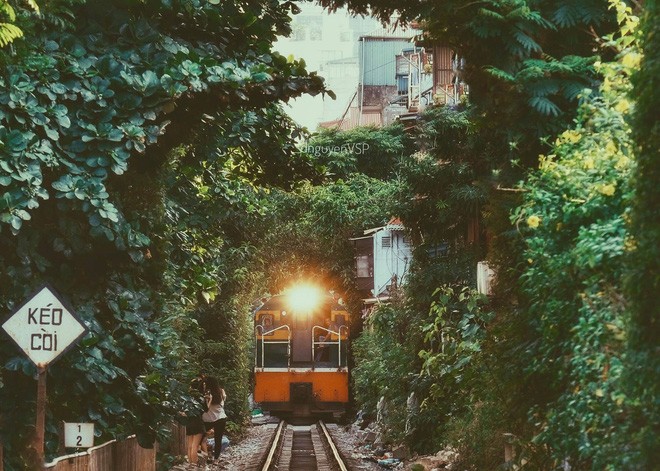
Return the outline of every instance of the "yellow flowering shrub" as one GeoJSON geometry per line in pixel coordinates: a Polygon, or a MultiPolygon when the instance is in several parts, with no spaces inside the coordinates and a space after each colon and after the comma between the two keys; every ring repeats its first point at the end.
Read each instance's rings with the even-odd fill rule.
{"type": "MultiPolygon", "coordinates": [[[[624,256],[635,249],[635,243],[629,234],[627,216],[632,196],[631,176],[635,163],[630,128],[625,117],[634,110],[635,103],[628,98],[632,70],[639,65],[640,55],[624,32],[625,41],[609,41],[622,49],[614,62],[598,62],[597,67],[604,77],[601,88],[592,92],[585,90],[575,127],[560,134],[551,152],[554,157],[541,156],[539,167],[526,181],[524,203],[512,216],[527,243],[524,258],[528,261],[522,277],[523,291],[531,302],[524,308],[541,340],[529,348],[529,372],[552,379],[549,388],[556,388],[557,394],[552,402],[539,405],[533,412],[538,428],[534,443],[548,446],[559,463],[566,458],[577,469],[611,470],[628,468],[616,464],[616,459],[626,439],[623,429],[615,429],[610,424],[624,420],[631,405],[626,399],[621,383],[624,349],[626,313],[621,305],[624,256]]],[[[631,31],[637,23],[623,3],[614,2],[623,31],[631,31]]]]}
{"type": "Polygon", "coordinates": [[[534,215],[528,217],[527,222],[528,226],[532,228],[536,228],[539,227],[541,220],[538,216],[534,215]]]}
{"type": "Polygon", "coordinates": [[[614,194],[616,190],[616,186],[613,184],[604,184],[606,185],[601,185],[599,188],[599,192],[604,195],[609,196],[615,195],[614,194]]]}

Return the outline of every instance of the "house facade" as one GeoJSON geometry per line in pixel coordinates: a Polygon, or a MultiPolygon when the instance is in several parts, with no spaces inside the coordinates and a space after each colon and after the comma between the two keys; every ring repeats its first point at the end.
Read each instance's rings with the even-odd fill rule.
{"type": "Polygon", "coordinates": [[[404,226],[398,218],[392,218],[386,225],[365,230],[362,236],[351,239],[355,248],[355,260],[356,282],[358,288],[363,294],[366,305],[388,300],[391,293],[406,282],[407,277],[412,259],[412,248],[406,235],[404,226]]]}
{"type": "Polygon", "coordinates": [[[405,122],[415,120],[419,112],[429,105],[456,105],[467,91],[467,86],[460,80],[460,71],[463,66],[463,61],[451,48],[435,44],[428,44],[424,38],[423,31],[415,28],[385,27],[359,37],[357,62],[359,67],[357,87],[341,116],[334,120],[320,123],[321,127],[349,130],[358,126],[385,126],[398,121],[405,122]]]}

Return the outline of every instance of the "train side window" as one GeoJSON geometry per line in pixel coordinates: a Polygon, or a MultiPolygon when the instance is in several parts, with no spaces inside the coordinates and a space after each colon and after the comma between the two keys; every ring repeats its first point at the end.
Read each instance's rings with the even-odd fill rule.
{"type": "MultiPolygon", "coordinates": [[[[260,323],[263,328],[264,332],[265,332],[269,331],[273,329],[273,315],[271,314],[264,314],[260,316],[260,323]]],[[[266,335],[273,335],[272,332],[271,333],[266,335]]]]}

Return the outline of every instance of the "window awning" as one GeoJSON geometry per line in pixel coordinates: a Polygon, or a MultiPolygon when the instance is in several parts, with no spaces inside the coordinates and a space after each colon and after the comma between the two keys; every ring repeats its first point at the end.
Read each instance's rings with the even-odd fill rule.
{"type": "Polygon", "coordinates": [[[349,238],[349,240],[353,241],[357,240],[361,240],[370,239],[373,237],[371,236],[361,236],[363,237],[359,237],[349,238]]]}

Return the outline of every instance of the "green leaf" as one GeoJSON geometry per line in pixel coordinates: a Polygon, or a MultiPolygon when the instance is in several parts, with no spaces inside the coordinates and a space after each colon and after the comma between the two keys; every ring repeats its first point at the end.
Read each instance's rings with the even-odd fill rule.
{"type": "Polygon", "coordinates": [[[13,216],[11,219],[11,226],[14,230],[19,231],[22,226],[23,221],[20,217],[16,216],[13,216]]]}
{"type": "Polygon", "coordinates": [[[21,29],[14,25],[9,23],[0,23],[0,47],[3,47],[12,42],[16,39],[22,37],[23,33],[21,29]]]}
{"type": "Polygon", "coordinates": [[[54,129],[47,126],[45,126],[44,129],[48,138],[55,141],[59,140],[59,133],[54,129]]]}
{"type": "Polygon", "coordinates": [[[107,137],[107,139],[111,141],[118,142],[122,140],[123,136],[123,132],[120,128],[115,128],[110,131],[110,132],[107,137]]]}
{"type": "Polygon", "coordinates": [[[550,116],[559,116],[561,112],[560,108],[547,98],[543,96],[533,96],[528,101],[529,105],[533,107],[537,111],[543,115],[550,116]]]}

